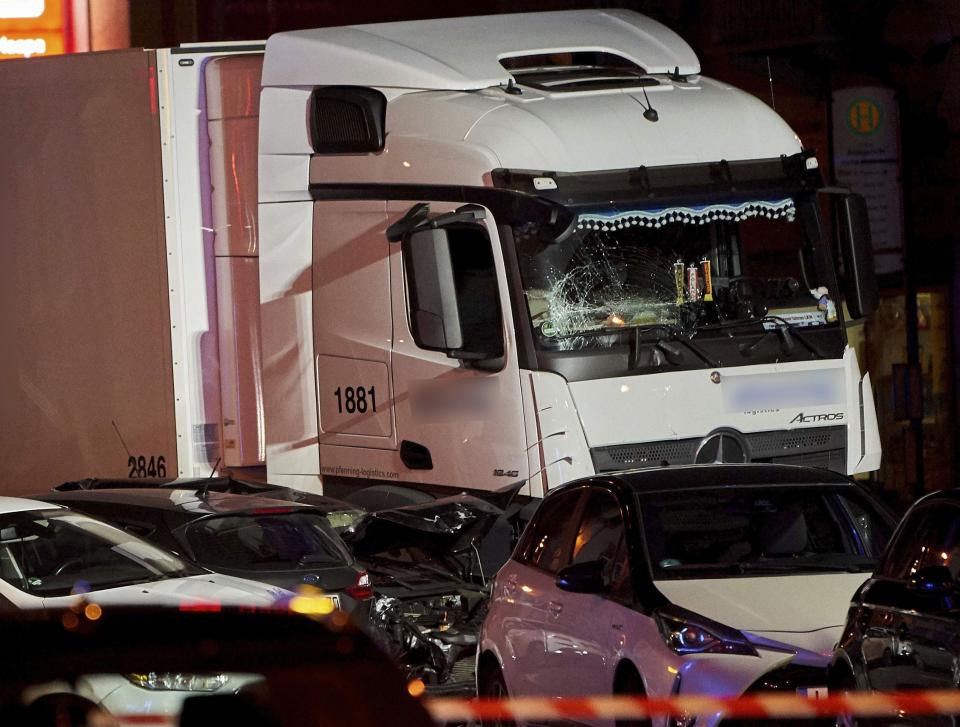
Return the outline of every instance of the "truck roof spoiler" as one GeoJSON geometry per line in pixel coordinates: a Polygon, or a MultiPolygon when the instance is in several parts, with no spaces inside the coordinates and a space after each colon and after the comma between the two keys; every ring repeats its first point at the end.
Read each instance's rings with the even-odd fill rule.
{"type": "Polygon", "coordinates": [[[510,85],[514,78],[500,60],[518,56],[594,51],[622,56],[651,74],[686,76],[700,73],[700,63],[694,51],[682,38],[661,23],[633,11],[609,9],[507,14],[374,24],[282,32],[269,37],[262,77],[262,86],[323,86],[340,85],[427,90],[471,90],[510,85]]]}

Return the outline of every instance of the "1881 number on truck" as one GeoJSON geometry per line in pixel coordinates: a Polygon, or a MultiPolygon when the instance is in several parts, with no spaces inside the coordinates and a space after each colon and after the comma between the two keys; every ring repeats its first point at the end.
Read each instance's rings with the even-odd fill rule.
{"type": "Polygon", "coordinates": [[[366,413],[367,411],[376,412],[376,387],[372,386],[368,388],[347,386],[337,388],[334,393],[337,399],[338,413],[366,413]]]}

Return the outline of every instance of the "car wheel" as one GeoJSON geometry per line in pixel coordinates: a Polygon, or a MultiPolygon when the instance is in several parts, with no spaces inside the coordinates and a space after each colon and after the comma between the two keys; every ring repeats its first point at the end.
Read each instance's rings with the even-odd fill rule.
{"type": "MultiPolygon", "coordinates": [[[[618,678],[614,690],[614,695],[637,696],[644,697],[646,694],[642,679],[636,669],[628,665],[618,678]]],[[[649,718],[644,719],[617,719],[615,722],[616,727],[649,727],[653,724],[649,718]]]]}
{"type": "MultiPolygon", "coordinates": [[[[829,680],[829,688],[831,693],[844,692],[853,692],[857,691],[858,687],[856,679],[848,666],[844,665],[841,661],[839,665],[831,669],[829,680]]],[[[845,714],[836,716],[835,723],[836,727],[867,727],[870,723],[864,721],[860,718],[853,715],[845,714]]]]}
{"type": "MultiPolygon", "coordinates": [[[[478,676],[478,697],[492,699],[507,699],[509,696],[502,671],[499,666],[491,659],[482,664],[478,676]]],[[[508,719],[498,718],[491,720],[484,720],[478,724],[500,727],[515,727],[515,722],[508,719]]]]}

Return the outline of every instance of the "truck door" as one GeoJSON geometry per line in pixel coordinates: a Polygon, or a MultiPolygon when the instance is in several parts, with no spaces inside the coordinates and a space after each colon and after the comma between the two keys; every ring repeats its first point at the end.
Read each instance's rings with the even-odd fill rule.
{"type": "MultiPolygon", "coordinates": [[[[525,432],[514,331],[501,246],[494,219],[488,209],[472,206],[472,214],[454,215],[455,205],[436,203],[422,208],[420,229],[407,229],[391,247],[390,267],[393,325],[393,407],[397,431],[400,481],[494,491],[528,477],[525,432]],[[430,220],[453,220],[434,230],[425,229],[430,220]]],[[[388,206],[388,223],[410,220],[410,202],[391,202],[388,206]]]]}

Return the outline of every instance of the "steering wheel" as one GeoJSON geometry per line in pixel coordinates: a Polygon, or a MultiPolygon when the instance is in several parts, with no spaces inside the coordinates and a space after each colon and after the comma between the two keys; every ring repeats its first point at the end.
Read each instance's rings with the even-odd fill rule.
{"type": "Polygon", "coordinates": [[[72,559],[68,560],[62,564],[55,570],[54,575],[60,575],[69,570],[76,567],[83,565],[81,559],[72,559]]]}

